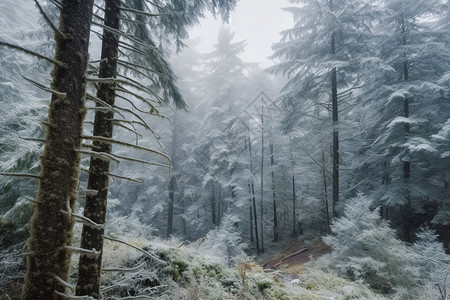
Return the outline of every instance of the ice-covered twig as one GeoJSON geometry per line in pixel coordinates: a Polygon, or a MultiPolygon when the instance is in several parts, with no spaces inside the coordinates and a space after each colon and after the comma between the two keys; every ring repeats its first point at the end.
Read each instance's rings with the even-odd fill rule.
{"type": "Polygon", "coordinates": [[[43,17],[44,19],[47,23],[52,29],[60,38],[64,39],[68,38],[63,34],[53,23],[44,11],[41,6],[37,0],[34,0],[35,3],[40,13],[43,17]]]}
{"type": "Polygon", "coordinates": [[[87,139],[91,140],[98,141],[110,144],[115,144],[120,145],[145,151],[162,156],[170,162],[171,160],[169,156],[159,151],[149,148],[137,145],[132,144],[118,140],[111,138],[104,137],[98,136],[88,136],[82,135],[81,138],[83,139],[87,139]]]}
{"type": "Polygon", "coordinates": [[[6,176],[17,177],[25,177],[37,179],[41,179],[42,177],[38,175],[25,173],[16,173],[0,172],[0,175],[6,176]]]}
{"type": "Polygon", "coordinates": [[[120,160],[116,159],[114,156],[109,153],[103,152],[99,152],[87,150],[75,149],[76,152],[83,154],[88,155],[92,157],[96,157],[107,161],[113,160],[114,161],[118,164],[120,163],[120,160]]]}
{"type": "Polygon", "coordinates": [[[60,291],[55,291],[55,293],[69,300],[96,300],[93,297],[89,296],[81,296],[69,295],[64,293],[58,292],[60,291]]]}
{"type": "Polygon", "coordinates": [[[109,236],[104,236],[105,239],[121,243],[126,245],[143,253],[150,258],[155,261],[161,264],[165,265],[169,264],[167,262],[160,259],[154,256],[148,252],[143,249],[133,245],[121,240],[113,238],[109,236]]]}
{"type": "Polygon", "coordinates": [[[68,288],[73,291],[75,290],[75,286],[72,285],[61,278],[59,276],[55,275],[54,278],[62,285],[67,288],[68,288]]]}
{"type": "Polygon", "coordinates": [[[129,268],[102,268],[102,271],[109,272],[134,272],[140,269],[145,266],[145,263],[144,263],[135,267],[129,268]]]}
{"type": "Polygon", "coordinates": [[[85,225],[98,229],[104,229],[105,227],[105,225],[103,224],[99,224],[84,216],[74,213],[69,214],[68,212],[66,211],[61,210],[62,213],[68,214],[70,215],[68,216],[73,216],[77,218],[77,221],[85,225]]]}
{"type": "Polygon", "coordinates": [[[142,182],[142,181],[129,177],[117,175],[116,174],[108,173],[108,175],[114,178],[122,179],[127,180],[141,184],[142,182]]]}
{"type": "Polygon", "coordinates": [[[100,255],[101,251],[98,251],[94,249],[91,250],[78,247],[68,246],[66,246],[64,247],[74,253],[78,253],[84,255],[98,257],[96,256],[100,255]]]}
{"type": "Polygon", "coordinates": [[[22,75],[21,75],[25,80],[31,83],[40,89],[44,91],[48,92],[57,96],[63,97],[65,98],[67,94],[65,93],[59,92],[43,85],[37,82],[22,75]]]}
{"type": "Polygon", "coordinates": [[[0,45],[1,45],[14,49],[21,51],[25,53],[36,57],[47,61],[58,66],[62,68],[67,69],[67,65],[58,60],[52,59],[38,53],[22,47],[2,41],[0,41],[0,45]]]}

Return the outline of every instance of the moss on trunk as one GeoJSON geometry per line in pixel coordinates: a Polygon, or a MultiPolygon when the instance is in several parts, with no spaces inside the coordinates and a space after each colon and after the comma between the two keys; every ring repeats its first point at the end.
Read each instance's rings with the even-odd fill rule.
{"type": "Polygon", "coordinates": [[[71,252],[65,247],[71,245],[74,220],[68,213],[63,213],[75,208],[79,170],[80,157],[76,150],[80,147],[82,124],[85,113],[85,90],[86,80],[85,75],[88,58],[88,49],[93,0],[74,1],[70,0],[63,0],[60,19],[60,31],[64,34],[65,38],[56,35],[56,46],[55,59],[63,63],[67,67],[55,66],[52,72],[53,80],[51,88],[66,95],[64,96],[53,95],[51,101],[49,109],[47,134],[44,152],[41,158],[41,178],[37,198],[36,208],[31,223],[30,237],[28,243],[29,251],[23,296],[23,300],[52,299],[65,299],[54,291],[65,293],[65,287],[56,278],[68,280],[71,252]]]}

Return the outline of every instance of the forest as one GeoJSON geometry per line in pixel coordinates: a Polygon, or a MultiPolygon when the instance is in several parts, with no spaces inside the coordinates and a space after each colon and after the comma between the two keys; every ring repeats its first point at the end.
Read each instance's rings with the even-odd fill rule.
{"type": "Polygon", "coordinates": [[[271,48],[270,66],[242,59],[248,42],[236,39],[236,33],[227,25],[242,0],[1,0],[0,13],[0,300],[127,299],[351,299],[450,300],[450,8],[447,0],[289,0],[290,5],[282,8],[285,18],[291,18],[293,26],[282,30],[271,48]],[[201,51],[198,39],[189,39],[189,34],[208,14],[224,23],[211,43],[213,51],[201,51]]]}

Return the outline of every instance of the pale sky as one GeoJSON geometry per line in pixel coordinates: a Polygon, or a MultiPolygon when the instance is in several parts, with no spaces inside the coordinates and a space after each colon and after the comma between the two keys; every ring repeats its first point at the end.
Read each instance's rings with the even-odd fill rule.
{"type": "MultiPolygon", "coordinates": [[[[241,55],[242,59],[247,62],[261,62],[261,66],[266,67],[271,65],[271,61],[266,58],[272,54],[271,45],[280,40],[279,32],[292,27],[293,23],[291,15],[280,8],[292,6],[288,0],[239,0],[237,8],[231,15],[230,20],[228,25],[231,31],[235,33],[234,42],[245,40],[247,41],[246,52],[241,55]]],[[[195,27],[190,33],[190,38],[200,38],[200,44],[198,49],[201,53],[213,51],[213,46],[217,41],[217,35],[222,22],[220,18],[214,19],[210,14],[208,17],[202,21],[200,26],[195,27]]]]}

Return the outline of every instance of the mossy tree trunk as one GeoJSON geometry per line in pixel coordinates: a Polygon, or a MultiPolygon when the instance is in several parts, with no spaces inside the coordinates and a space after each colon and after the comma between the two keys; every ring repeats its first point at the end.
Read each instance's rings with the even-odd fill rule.
{"type": "MultiPolygon", "coordinates": [[[[98,191],[95,193],[87,193],[84,210],[84,216],[98,224],[104,224],[106,215],[110,162],[101,158],[92,157],[90,162],[88,182],[88,190],[98,191]]],[[[78,276],[78,280],[76,288],[76,295],[81,296],[90,296],[96,299],[100,299],[100,284],[102,260],[102,252],[96,256],[82,254],[79,261],[78,276]]],[[[99,71],[99,78],[112,78],[116,76],[117,70],[118,48],[118,36],[107,30],[104,30],[103,35],[101,56],[102,60],[99,71]]],[[[81,243],[81,248],[92,250],[102,251],[103,247],[104,228],[91,226],[87,225],[83,225],[81,243]]],[[[112,120],[115,112],[98,110],[95,114],[93,132],[93,136],[112,138],[113,128],[112,120]]],[[[105,0],[105,26],[118,30],[119,26],[120,4],[119,0],[105,0]]],[[[114,83],[99,83],[97,97],[112,106],[114,106],[115,96],[114,83]]],[[[111,153],[111,144],[98,141],[93,141],[93,151],[111,153]]]]}
{"type": "Polygon", "coordinates": [[[66,247],[71,245],[74,220],[70,213],[75,209],[79,171],[80,156],[77,150],[81,144],[82,121],[85,115],[85,90],[86,80],[85,76],[88,59],[88,50],[93,0],[74,1],[70,0],[61,0],[61,5],[59,33],[55,35],[56,43],[55,60],[59,61],[65,65],[56,64],[52,72],[53,80],[51,87],[54,91],[49,108],[47,133],[44,152],[41,158],[41,177],[34,214],[31,221],[30,237],[28,242],[27,271],[22,295],[24,300],[53,299],[66,299],[58,293],[65,293],[65,287],[61,279],[67,282],[69,273],[71,251],[66,247]]]}

